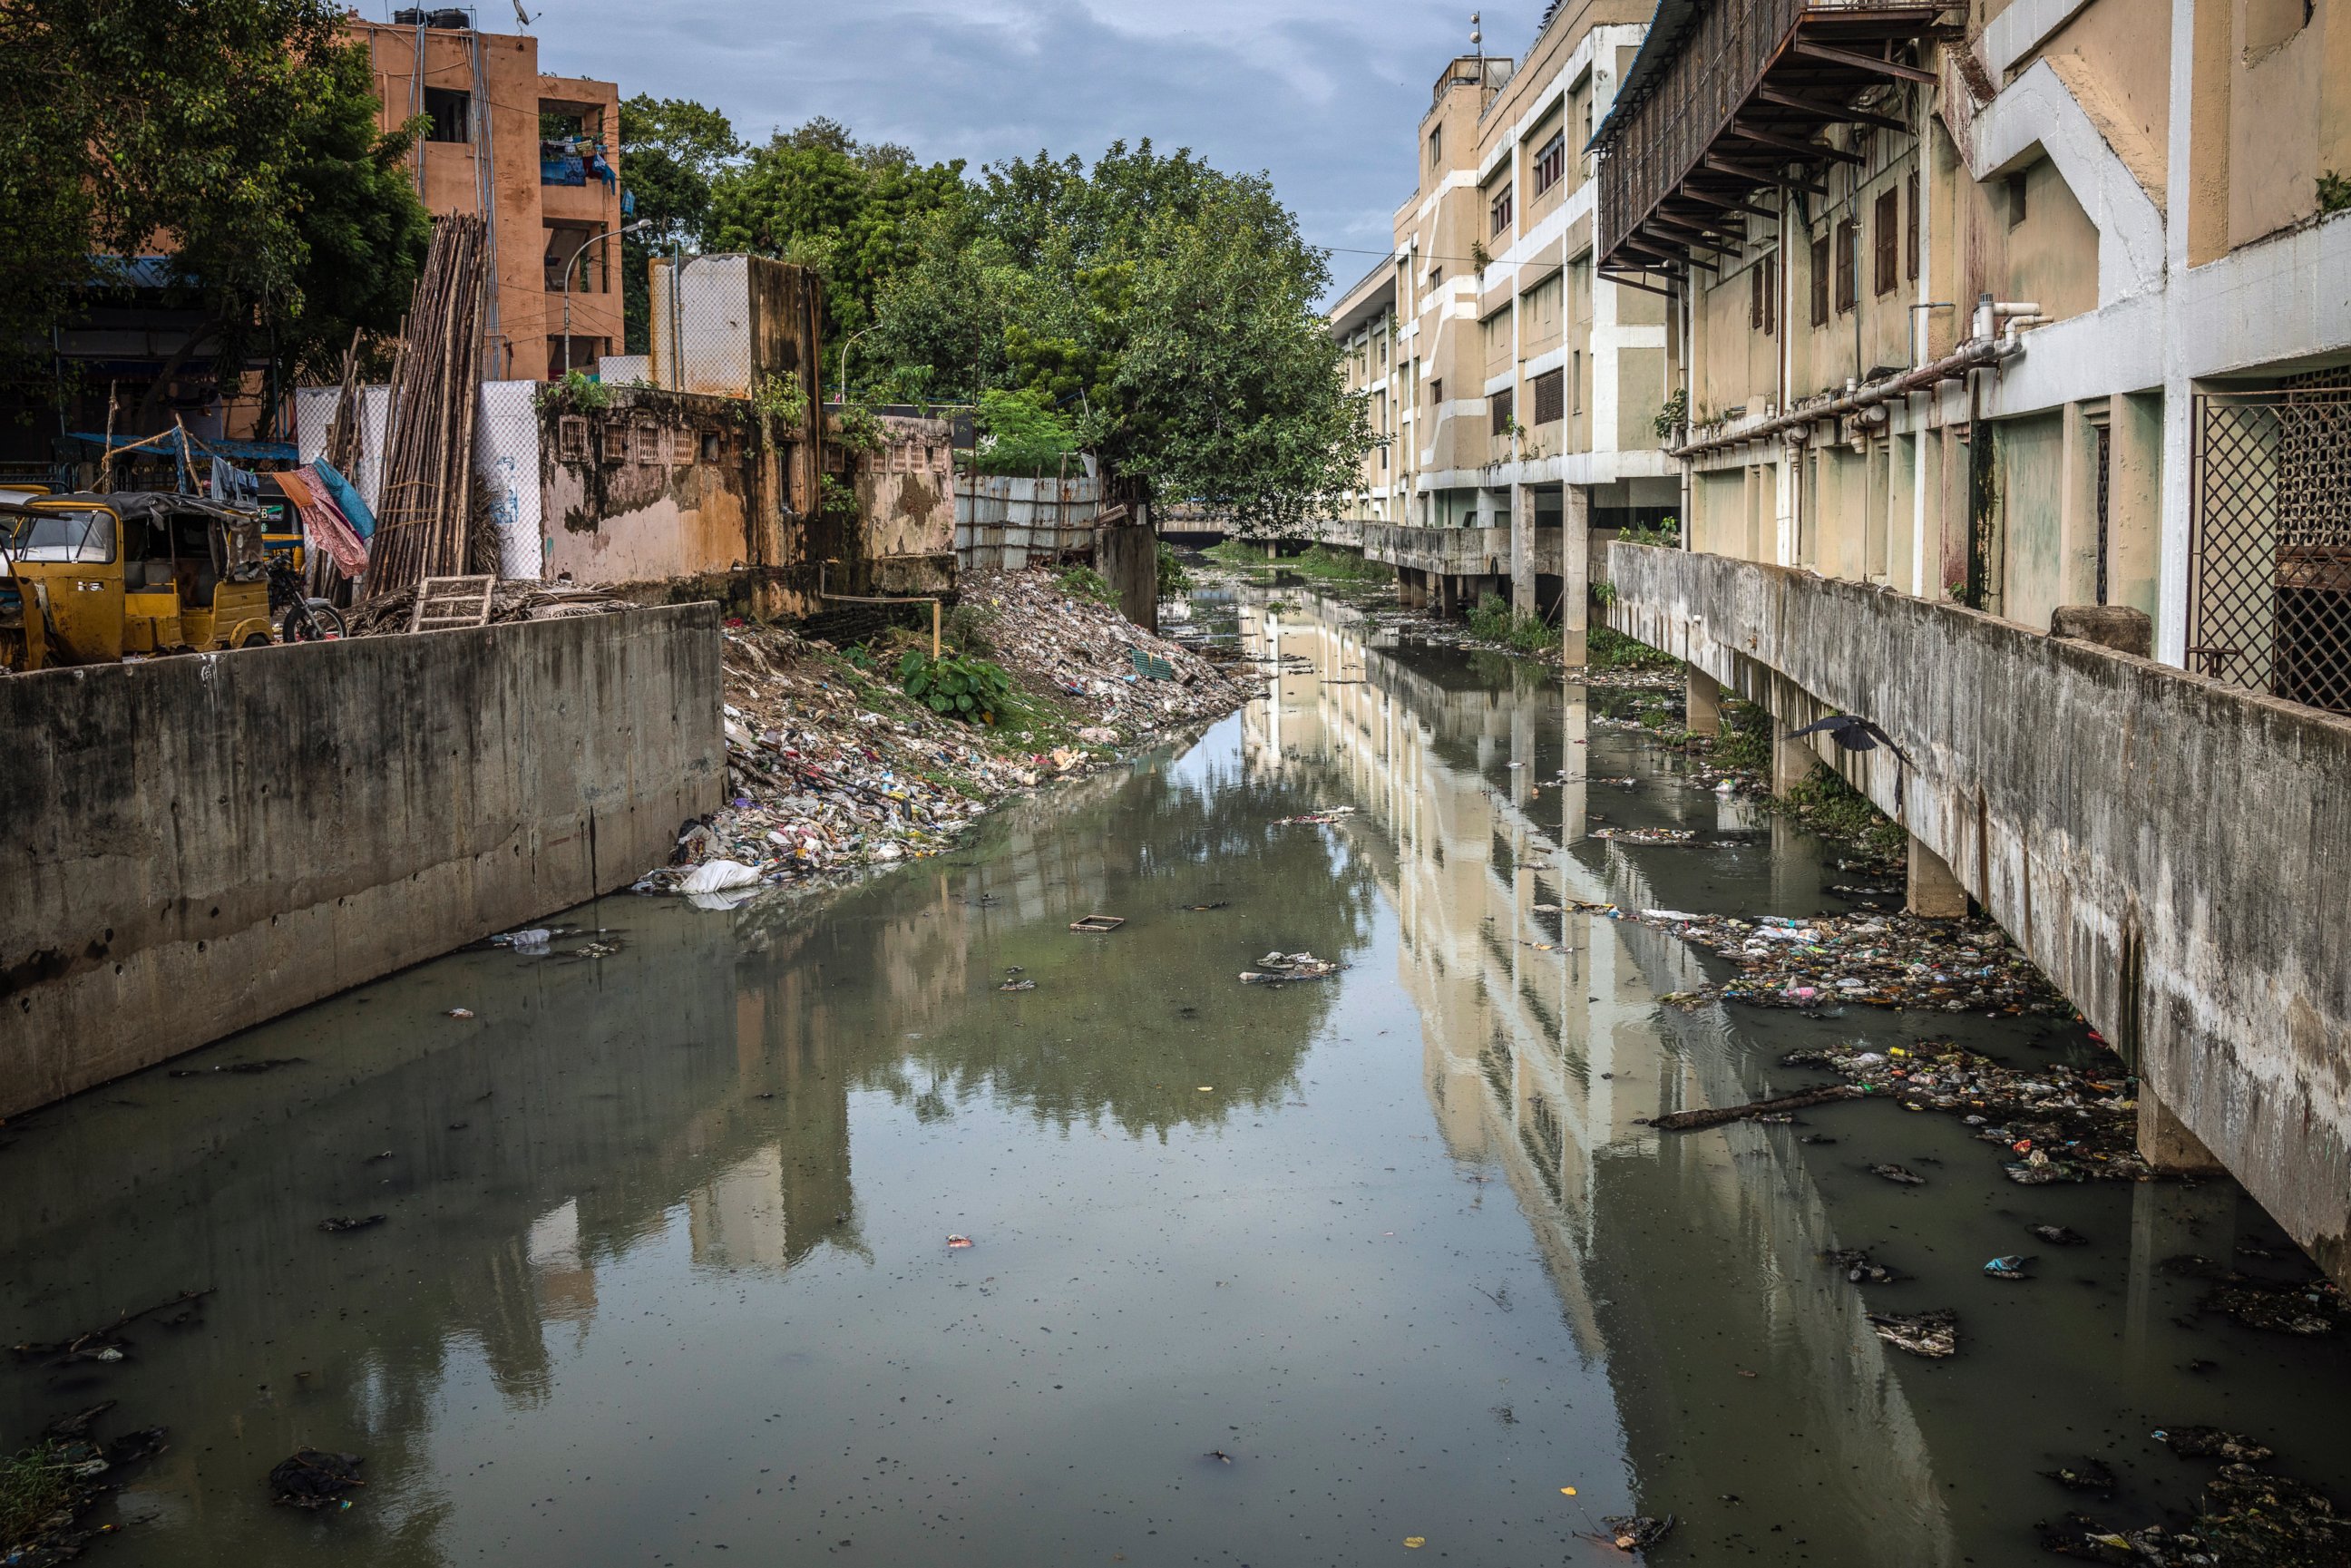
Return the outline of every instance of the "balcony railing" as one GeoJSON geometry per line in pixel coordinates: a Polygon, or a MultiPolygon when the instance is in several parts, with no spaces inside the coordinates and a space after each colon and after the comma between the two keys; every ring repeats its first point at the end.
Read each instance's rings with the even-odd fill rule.
{"type": "Polygon", "coordinates": [[[1675,265],[1708,247],[1708,236],[1737,233],[1737,209],[1748,190],[1779,183],[1784,165],[1844,156],[1813,141],[1823,126],[1844,119],[1882,125],[1888,118],[1846,108],[1861,89],[1893,79],[1932,79],[1929,73],[1898,57],[1900,45],[1929,34],[1945,7],[1915,0],[1695,0],[1674,36],[1652,38],[1661,53],[1638,62],[1599,136],[1598,254],[1603,267],[1639,269],[1675,265]],[[1677,213],[1668,204],[1696,180],[1716,199],[1677,213]]]}

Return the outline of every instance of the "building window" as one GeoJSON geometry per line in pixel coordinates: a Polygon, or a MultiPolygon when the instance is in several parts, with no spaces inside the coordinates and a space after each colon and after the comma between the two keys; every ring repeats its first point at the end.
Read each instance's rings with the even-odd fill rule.
{"type": "Polygon", "coordinates": [[[2028,209],[2028,189],[2027,177],[2022,172],[2008,176],[2005,182],[2008,209],[2007,221],[2011,228],[2021,225],[2026,220],[2028,209]]]}
{"type": "Polygon", "coordinates": [[[1825,325],[1829,319],[1829,302],[1830,241],[1825,235],[1814,238],[1812,243],[1810,278],[1811,311],[1812,325],[1817,328],[1825,325]]]}
{"type": "Polygon", "coordinates": [[[624,424],[607,424],[602,431],[602,461],[607,464],[621,464],[628,461],[630,443],[630,428],[624,424]]]}
{"type": "Polygon", "coordinates": [[[564,290],[567,269],[570,274],[572,293],[601,293],[606,289],[606,244],[597,240],[595,229],[585,226],[561,226],[550,225],[547,228],[543,262],[545,287],[552,293],[564,290]]]}
{"type": "Polygon", "coordinates": [[[590,456],[589,423],[586,418],[579,415],[565,415],[560,418],[559,428],[559,452],[561,458],[568,461],[586,462],[590,456]]]}
{"type": "Polygon", "coordinates": [[[1431,130],[1427,138],[1428,158],[1428,164],[1431,170],[1435,170],[1440,165],[1442,159],[1442,126],[1431,130]]]}
{"type": "Polygon", "coordinates": [[[1431,267],[1427,278],[1427,288],[1432,291],[1436,290],[1442,282],[1444,274],[1442,266],[1431,267]]]}
{"type": "Polygon", "coordinates": [[[1856,304],[1857,225],[1852,219],[1844,219],[1835,227],[1834,280],[1836,309],[1840,312],[1853,309],[1856,304]]]}
{"type": "Polygon", "coordinates": [[[1507,184],[1491,201],[1489,205],[1490,236],[1499,236],[1511,226],[1513,219],[1513,193],[1507,184]]]}
{"type": "Polygon", "coordinates": [[[1489,395],[1491,434],[1498,437],[1506,434],[1514,419],[1514,391],[1510,388],[1489,395]]]}
{"type": "Polygon", "coordinates": [[[1533,424],[1541,426],[1560,422],[1564,414],[1563,372],[1557,369],[1533,378],[1533,424]]]}
{"type": "Polygon", "coordinates": [[[1890,187],[1876,197],[1873,219],[1874,292],[1880,296],[1892,292],[1900,282],[1900,192],[1890,187]]]}
{"type": "Polygon", "coordinates": [[[1428,382],[1429,390],[1428,403],[1433,410],[1438,408],[1443,403],[1443,382],[1441,378],[1434,378],[1428,382]]]}
{"type": "Polygon", "coordinates": [[[1907,177],[1905,244],[1906,247],[1906,273],[1908,279],[1917,280],[1920,272],[1920,253],[1919,175],[1914,169],[1907,177]]]}
{"type": "Polygon", "coordinates": [[[463,90],[426,88],[423,91],[423,110],[430,121],[424,139],[432,142],[464,143],[471,141],[470,93],[463,90]]]}
{"type": "Polygon", "coordinates": [[[700,458],[703,462],[711,463],[721,461],[724,455],[724,438],[719,431],[705,429],[699,434],[700,458]]]}
{"type": "Polygon", "coordinates": [[[1564,175],[1565,150],[1563,132],[1555,132],[1539,150],[1534,158],[1532,193],[1539,197],[1557,184],[1564,175]]]}
{"type": "Polygon", "coordinates": [[[657,465],[665,463],[665,432],[658,426],[638,426],[634,430],[633,451],[638,464],[649,465],[657,465]]]}
{"type": "Polygon", "coordinates": [[[1777,285],[1776,273],[1776,252],[1762,256],[1750,270],[1750,329],[1765,335],[1771,335],[1776,329],[1777,285]]]}

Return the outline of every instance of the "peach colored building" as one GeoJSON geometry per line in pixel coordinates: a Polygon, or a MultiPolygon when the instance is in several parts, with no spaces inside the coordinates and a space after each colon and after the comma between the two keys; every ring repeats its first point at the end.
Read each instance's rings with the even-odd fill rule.
{"type": "Polygon", "coordinates": [[[548,379],[569,366],[593,371],[599,356],[622,350],[621,242],[605,236],[622,224],[617,152],[619,91],[613,82],[543,74],[536,37],[476,31],[466,10],[400,10],[390,24],[352,18],[347,34],[368,48],[386,130],[421,115],[430,123],[413,157],[419,190],[432,213],[481,213],[492,221],[495,278],[487,306],[486,372],[491,379],[548,379]],[[568,343],[563,282],[570,271],[568,343]]]}

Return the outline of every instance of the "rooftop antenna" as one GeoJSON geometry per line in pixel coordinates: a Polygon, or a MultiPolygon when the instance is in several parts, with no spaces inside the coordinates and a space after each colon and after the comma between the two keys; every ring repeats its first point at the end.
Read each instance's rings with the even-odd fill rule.
{"type": "Polygon", "coordinates": [[[515,12],[519,24],[523,28],[527,29],[532,25],[532,18],[525,9],[520,0],[513,0],[515,12]]]}
{"type": "Polygon", "coordinates": [[[1481,13],[1473,12],[1471,18],[1472,26],[1471,42],[1474,51],[1482,61],[1482,39],[1481,13]]]}

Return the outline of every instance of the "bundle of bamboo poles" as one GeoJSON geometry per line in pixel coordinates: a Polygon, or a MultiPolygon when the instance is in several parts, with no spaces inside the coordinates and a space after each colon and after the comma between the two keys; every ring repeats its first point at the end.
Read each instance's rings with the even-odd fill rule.
{"type": "Polygon", "coordinates": [[[438,216],[392,376],[377,505],[377,530],[371,547],[365,590],[369,600],[411,588],[425,577],[465,575],[472,567],[473,454],[482,361],[481,326],[486,277],[486,225],[478,215],[438,216]]]}

